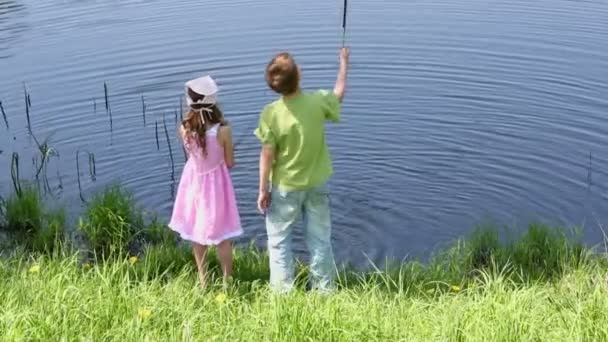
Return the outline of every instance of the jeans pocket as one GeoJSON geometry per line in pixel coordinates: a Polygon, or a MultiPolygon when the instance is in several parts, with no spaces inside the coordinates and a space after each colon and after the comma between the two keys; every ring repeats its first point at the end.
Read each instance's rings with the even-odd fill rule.
{"type": "Polygon", "coordinates": [[[325,183],[324,185],[318,186],[309,191],[308,196],[308,201],[309,205],[318,206],[329,206],[330,202],[330,194],[328,186],[325,183]]]}
{"type": "Polygon", "coordinates": [[[300,212],[300,206],[298,193],[278,190],[272,190],[271,202],[267,218],[269,224],[268,227],[269,231],[281,232],[293,224],[298,219],[300,212]]]}

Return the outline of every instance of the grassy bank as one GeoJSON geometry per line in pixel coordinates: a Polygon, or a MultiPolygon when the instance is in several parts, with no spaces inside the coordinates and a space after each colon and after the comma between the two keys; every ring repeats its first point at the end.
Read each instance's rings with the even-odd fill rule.
{"type": "MultiPolygon", "coordinates": [[[[0,269],[0,334],[4,341],[88,340],[274,340],[281,341],[310,340],[327,341],[382,340],[426,341],[431,340],[543,341],[604,340],[608,339],[608,294],[604,268],[589,266],[572,270],[550,282],[515,283],[500,273],[480,273],[464,287],[452,285],[446,290],[432,286],[423,292],[397,286],[401,280],[382,274],[383,282],[370,278],[343,288],[334,295],[325,297],[300,290],[288,296],[278,297],[269,292],[262,279],[255,281],[238,281],[226,292],[218,286],[201,292],[191,271],[186,269],[171,275],[168,279],[155,278],[144,280],[138,278],[137,268],[156,268],[146,259],[131,264],[128,260],[82,267],[74,257],[29,259],[24,257],[2,262],[0,269]]],[[[266,268],[264,264],[258,264],[253,271],[266,268]]]]}
{"type": "MultiPolygon", "coordinates": [[[[92,200],[73,229],[67,229],[63,216],[47,209],[35,191],[25,188],[23,193],[13,196],[2,204],[0,227],[14,243],[4,248],[0,260],[0,335],[3,341],[40,340],[248,340],[317,340],[322,341],[389,340],[419,341],[440,340],[528,341],[533,340],[608,340],[608,268],[604,256],[587,250],[571,235],[559,229],[533,225],[520,235],[502,239],[494,229],[480,229],[448,250],[437,253],[427,264],[413,261],[379,270],[372,267],[366,272],[340,270],[339,289],[334,295],[322,296],[305,290],[306,268],[301,266],[298,290],[287,296],[274,296],[267,287],[268,269],[266,255],[253,248],[236,250],[235,282],[226,290],[217,283],[206,290],[198,288],[190,251],[178,243],[160,221],[142,215],[127,192],[118,188],[109,189],[92,200]],[[77,246],[64,232],[78,230],[84,243],[77,246]]],[[[212,266],[217,270],[217,262],[212,257],[212,266]]]]}

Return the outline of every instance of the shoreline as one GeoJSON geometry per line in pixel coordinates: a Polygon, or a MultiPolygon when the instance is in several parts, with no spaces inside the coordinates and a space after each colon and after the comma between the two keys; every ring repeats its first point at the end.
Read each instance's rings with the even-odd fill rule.
{"type": "MultiPolygon", "coordinates": [[[[104,191],[94,195],[73,226],[68,227],[64,209],[49,209],[35,187],[23,185],[18,190],[0,203],[0,244],[4,251],[21,249],[33,255],[76,254],[85,262],[89,263],[109,258],[117,259],[133,256],[142,257],[148,249],[163,245],[178,250],[187,248],[185,242],[163,222],[155,216],[145,217],[146,211],[137,206],[131,193],[117,185],[107,187],[104,191]]],[[[516,268],[523,268],[537,277],[554,273],[561,263],[569,262],[575,264],[588,259],[601,257],[596,248],[586,246],[581,242],[582,230],[557,228],[539,224],[531,224],[528,229],[507,239],[492,227],[478,227],[467,236],[457,239],[446,249],[433,251],[428,261],[422,262],[418,259],[405,259],[400,262],[387,259],[385,269],[397,269],[413,265],[424,267],[457,262],[470,271],[489,267],[494,262],[497,266],[511,264],[516,268]]],[[[252,240],[248,247],[236,249],[264,256],[264,251],[254,247],[252,240]]],[[[357,270],[358,274],[378,270],[378,266],[370,261],[366,268],[357,270]]],[[[347,262],[339,266],[340,270],[355,272],[355,267],[347,262]]]]}
{"type": "Polygon", "coordinates": [[[412,261],[361,271],[346,267],[339,270],[336,293],[323,295],[307,289],[308,268],[299,264],[295,291],[286,295],[276,295],[267,286],[269,274],[267,254],[253,247],[235,249],[234,278],[228,287],[223,287],[215,252],[209,258],[213,280],[207,289],[198,286],[191,249],[178,242],[175,235],[158,220],[145,221],[128,193],[116,186],[95,196],[79,219],[77,229],[86,242],[84,250],[65,238],[64,216],[45,207],[33,188],[23,188],[20,196],[12,196],[3,203],[0,218],[2,231],[9,229],[16,240],[9,256],[2,248],[0,262],[0,335],[5,340],[49,340],[76,339],[99,340],[327,340],[336,341],[369,340],[557,340],[608,340],[608,263],[605,254],[583,247],[574,234],[541,225],[532,225],[520,236],[508,241],[499,238],[497,231],[489,228],[477,230],[466,239],[459,240],[450,248],[436,253],[429,262],[412,261]],[[30,227],[27,234],[11,228],[30,227]]]}

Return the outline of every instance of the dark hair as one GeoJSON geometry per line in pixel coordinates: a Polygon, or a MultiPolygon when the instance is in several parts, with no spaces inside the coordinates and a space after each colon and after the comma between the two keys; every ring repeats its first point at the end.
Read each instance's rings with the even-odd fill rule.
{"type": "Polygon", "coordinates": [[[265,75],[266,81],[270,88],[274,90],[274,91],[283,95],[289,95],[294,93],[298,90],[300,78],[299,71],[296,63],[292,56],[289,53],[283,52],[274,57],[267,66],[265,75]]]}
{"type": "MultiPolygon", "coordinates": [[[[202,149],[204,154],[206,155],[206,131],[208,127],[217,124],[225,125],[226,123],[223,117],[223,114],[219,107],[215,104],[211,105],[207,104],[193,104],[190,109],[186,114],[182,122],[182,126],[187,137],[195,134],[199,144],[202,149]],[[204,110],[199,113],[200,108],[207,108],[211,110],[210,112],[204,110]],[[204,118],[205,122],[201,121],[201,114],[204,118]]],[[[195,102],[202,100],[206,96],[196,93],[188,87],[188,96],[195,102]]]]}

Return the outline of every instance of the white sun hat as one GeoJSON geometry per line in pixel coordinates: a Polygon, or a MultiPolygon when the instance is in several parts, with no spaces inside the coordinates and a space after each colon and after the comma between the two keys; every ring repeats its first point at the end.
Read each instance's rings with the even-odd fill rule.
{"type": "Polygon", "coordinates": [[[206,105],[213,105],[217,103],[217,97],[218,87],[215,81],[209,75],[201,77],[189,81],[185,83],[185,89],[188,106],[199,104],[206,105]],[[188,94],[188,88],[196,93],[204,96],[204,98],[196,102],[193,101],[188,94]]]}

